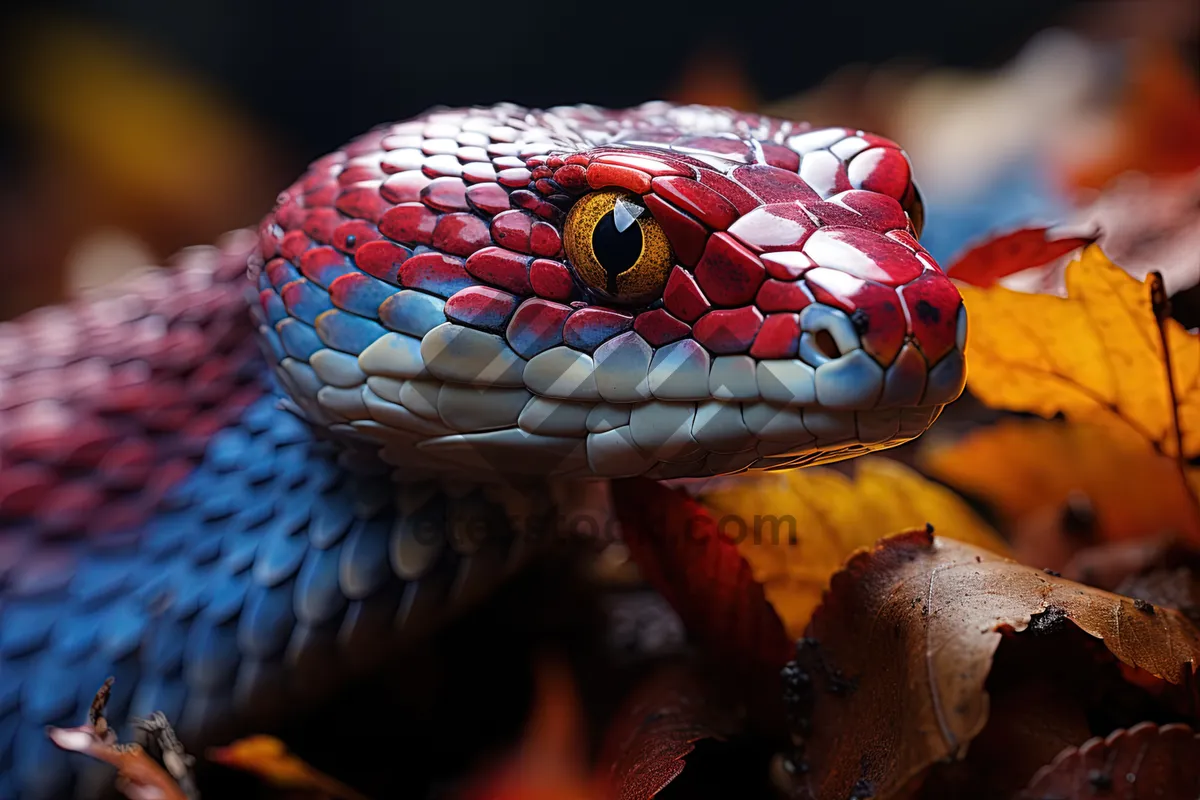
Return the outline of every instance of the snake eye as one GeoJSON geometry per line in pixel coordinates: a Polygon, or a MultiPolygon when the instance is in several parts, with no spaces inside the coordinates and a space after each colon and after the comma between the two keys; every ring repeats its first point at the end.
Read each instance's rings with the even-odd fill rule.
{"type": "Polygon", "coordinates": [[[578,200],[568,215],[564,229],[564,248],[579,278],[589,287],[602,296],[621,304],[643,304],[660,296],[674,262],[674,255],[664,232],[637,195],[621,191],[606,190],[588,194],[578,200]]]}

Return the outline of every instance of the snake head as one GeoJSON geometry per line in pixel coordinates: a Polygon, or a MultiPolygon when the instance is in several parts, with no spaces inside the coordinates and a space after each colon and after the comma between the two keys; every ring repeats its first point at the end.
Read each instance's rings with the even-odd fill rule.
{"type": "Polygon", "coordinates": [[[954,286],[917,240],[923,214],[906,155],[891,141],[848,129],[820,129],[718,109],[651,104],[624,113],[581,107],[533,113],[510,106],[440,112],[373,132],[319,162],[285,194],[260,229],[258,330],[298,413],[344,437],[377,449],[387,462],[416,474],[697,477],[838,460],[901,443],[921,434],[964,387],[965,310],[954,286]]]}

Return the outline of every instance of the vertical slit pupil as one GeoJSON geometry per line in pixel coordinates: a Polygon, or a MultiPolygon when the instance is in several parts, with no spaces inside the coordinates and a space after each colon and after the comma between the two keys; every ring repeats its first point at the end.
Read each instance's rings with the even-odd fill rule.
{"type": "Polygon", "coordinates": [[[617,294],[617,276],[626,271],[636,263],[642,253],[643,241],[641,226],[636,221],[623,231],[617,229],[614,211],[610,211],[602,217],[593,230],[592,239],[593,252],[607,275],[607,293],[617,294]]]}

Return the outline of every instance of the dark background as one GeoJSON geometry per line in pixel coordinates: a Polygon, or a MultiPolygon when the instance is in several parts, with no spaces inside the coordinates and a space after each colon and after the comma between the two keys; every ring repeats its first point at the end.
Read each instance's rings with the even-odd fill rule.
{"type": "MultiPolygon", "coordinates": [[[[643,0],[632,2],[533,3],[493,0],[336,2],[239,0],[175,3],[152,0],[107,0],[96,2],[38,4],[38,15],[63,14],[114,30],[160,51],[176,64],[204,78],[294,148],[314,158],[359,131],[384,120],[406,117],[438,104],[458,105],[508,100],[536,107],[582,102],[618,107],[677,93],[684,69],[707,56],[728,56],[743,64],[762,100],[777,99],[809,88],[846,63],[880,63],[905,56],[941,64],[987,68],[1004,63],[1035,32],[1059,20],[1064,10],[1080,5],[1066,0],[1008,0],[1004,2],[908,2],[861,0],[822,3],[772,0],[719,3],[643,0]]],[[[13,23],[29,16],[13,9],[13,23]]]]}
{"type": "Polygon", "coordinates": [[[122,263],[159,264],[183,246],[211,242],[224,231],[254,223],[309,161],[377,123],[408,117],[434,105],[487,104],[506,99],[534,107],[583,102],[618,107],[658,99],[758,107],[804,92],[849,65],[909,63],[921,67],[952,66],[986,71],[1008,62],[1037,31],[1091,17],[1092,9],[1123,4],[1033,0],[998,2],[826,2],[638,0],[634,2],[524,3],[499,0],[332,2],[106,0],[9,6],[0,15],[0,320],[60,299],[75,287],[81,265],[100,283],[122,263]]]}

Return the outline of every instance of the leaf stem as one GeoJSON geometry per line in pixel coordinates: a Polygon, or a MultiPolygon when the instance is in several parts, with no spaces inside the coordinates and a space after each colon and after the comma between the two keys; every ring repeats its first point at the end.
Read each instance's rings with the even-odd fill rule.
{"type": "Polygon", "coordinates": [[[1167,332],[1167,324],[1170,317],[1170,301],[1166,293],[1161,273],[1155,271],[1148,274],[1147,281],[1150,285],[1151,303],[1159,334],[1168,387],[1176,449],[1175,463],[1187,494],[1189,498],[1194,520],[1200,530],[1200,500],[1194,487],[1188,479],[1187,464],[1183,448],[1183,435],[1179,419],[1179,403],[1167,332]]]}

